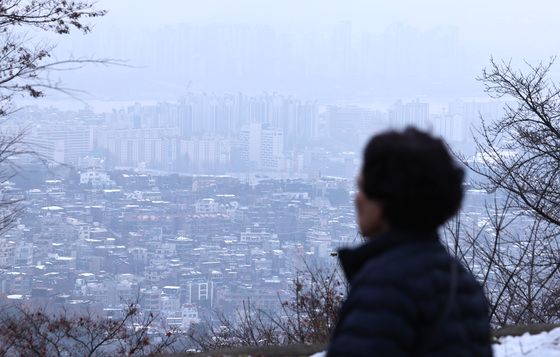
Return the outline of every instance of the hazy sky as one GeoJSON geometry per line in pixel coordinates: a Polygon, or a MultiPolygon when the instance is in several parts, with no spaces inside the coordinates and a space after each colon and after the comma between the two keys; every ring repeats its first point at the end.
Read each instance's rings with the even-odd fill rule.
{"type": "Polygon", "coordinates": [[[157,2],[145,0],[100,0],[98,5],[111,11],[109,19],[119,21],[135,22],[139,20],[161,24],[191,21],[211,22],[222,21],[264,23],[286,26],[330,22],[344,20],[351,20],[363,26],[372,27],[383,27],[392,22],[400,21],[420,26],[454,25],[480,32],[498,29],[499,26],[516,27],[541,22],[551,25],[555,23],[560,7],[557,1],[550,0],[546,1],[538,0],[530,2],[518,0],[477,0],[461,1],[439,0],[398,0],[394,1],[364,0],[283,0],[279,1],[265,0],[162,0],[157,2]]]}
{"type": "Polygon", "coordinates": [[[308,0],[161,0],[156,2],[145,0],[101,0],[98,5],[111,11],[103,23],[117,24],[135,27],[146,26],[156,26],[179,23],[215,23],[219,22],[268,24],[284,30],[296,30],[317,28],[341,21],[351,21],[355,28],[375,32],[381,31],[392,23],[398,22],[421,28],[429,28],[439,26],[456,26],[467,42],[475,41],[485,46],[491,44],[506,48],[513,45],[523,45],[535,50],[537,46],[551,46],[556,49],[559,41],[556,35],[560,29],[560,2],[552,0],[535,0],[530,2],[521,0],[471,0],[465,1],[445,0],[308,0]]]}
{"type": "MultiPolygon", "coordinates": [[[[447,80],[447,89],[443,84],[440,91],[446,94],[450,85],[467,96],[484,96],[475,80],[487,63],[490,56],[500,59],[512,59],[516,64],[525,59],[532,63],[560,54],[560,21],[560,2],[551,0],[535,0],[531,2],[516,0],[471,0],[467,1],[445,0],[199,0],[98,0],[98,7],[110,11],[106,17],[92,20],[94,26],[93,33],[86,37],[75,35],[61,43],[61,47],[77,57],[86,56],[123,59],[138,67],[134,70],[98,67],[62,74],[64,82],[71,87],[81,88],[99,98],[135,98],[152,99],[156,96],[176,98],[176,88],[185,88],[192,78],[189,74],[183,77],[163,73],[158,67],[160,63],[149,65],[148,56],[161,54],[164,69],[170,66],[164,62],[175,55],[174,50],[183,45],[172,39],[178,24],[197,25],[239,24],[250,25],[263,25],[274,28],[278,34],[289,33],[299,35],[313,32],[323,35],[331,34],[334,26],[343,22],[351,23],[356,47],[360,45],[360,34],[367,33],[382,35],[390,27],[396,24],[422,31],[430,31],[437,28],[454,28],[451,32],[459,34],[454,51],[462,54],[455,60],[448,60],[447,65],[451,67],[447,80]],[[158,33],[161,38],[158,49],[151,49],[149,40],[141,34],[158,33]],[[122,47],[111,45],[113,38],[121,41],[122,47]],[[126,47],[125,54],[110,52],[126,47]]],[[[254,91],[277,91],[297,94],[306,84],[289,76],[290,63],[280,54],[275,54],[277,61],[288,63],[281,74],[287,78],[283,83],[263,80],[250,88],[254,91]]],[[[422,97],[427,91],[422,88],[423,79],[416,80],[416,89],[410,89],[406,78],[396,79],[397,89],[402,88],[402,93],[393,91],[395,99],[403,96],[422,97]]],[[[193,90],[222,91],[215,81],[200,79],[194,81],[193,90]]],[[[223,81],[227,91],[246,90],[240,86],[249,81],[229,83],[226,75],[223,81]]],[[[429,48],[429,62],[437,63],[442,54],[437,45],[429,48]]],[[[419,59],[414,55],[415,49],[396,56],[393,61],[408,55],[407,67],[419,59]]],[[[328,83],[317,83],[318,88],[329,88],[348,78],[343,76],[328,83]]],[[[332,93],[335,97],[341,92],[347,95],[342,99],[352,99],[351,83],[347,87],[332,93]]],[[[223,57],[228,59],[231,50],[217,43],[215,52],[225,51],[223,57]]],[[[307,97],[320,97],[319,90],[307,88],[307,97]]],[[[553,76],[560,79],[560,63],[553,68],[553,76]]],[[[197,57],[199,48],[183,51],[197,57]]],[[[275,59],[269,57],[268,62],[262,61],[263,66],[271,66],[275,59]]],[[[261,75],[256,70],[253,81],[261,80],[261,75]]],[[[416,40],[408,40],[406,48],[414,46],[416,40]]],[[[188,59],[174,66],[188,66],[188,59]]],[[[384,49],[379,48],[379,56],[385,56],[384,49]]],[[[209,39],[206,47],[215,46],[209,39]]],[[[218,65],[210,70],[221,70],[218,65]]],[[[317,53],[317,56],[330,56],[326,54],[317,53]]],[[[418,72],[425,72],[420,65],[418,72]]],[[[372,97],[366,89],[366,95],[372,97]]],[[[311,57],[298,60],[305,61],[311,57]]]]}

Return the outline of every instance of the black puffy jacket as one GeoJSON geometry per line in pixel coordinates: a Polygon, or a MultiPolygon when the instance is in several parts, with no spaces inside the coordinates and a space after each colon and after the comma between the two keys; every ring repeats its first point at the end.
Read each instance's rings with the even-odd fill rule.
{"type": "Polygon", "coordinates": [[[400,231],[392,231],[375,237],[360,247],[353,249],[344,249],[339,252],[340,262],[350,284],[349,294],[340,312],[339,320],[332,337],[327,356],[454,356],[492,356],[487,302],[480,285],[447,251],[439,241],[437,233],[423,234],[400,231]]]}

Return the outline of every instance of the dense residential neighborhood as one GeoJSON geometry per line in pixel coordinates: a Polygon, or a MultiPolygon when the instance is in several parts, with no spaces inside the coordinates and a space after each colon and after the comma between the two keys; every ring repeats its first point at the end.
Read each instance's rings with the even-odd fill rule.
{"type": "Polygon", "coordinates": [[[186,329],[197,317],[200,309],[233,309],[241,300],[250,298],[263,304],[275,305],[297,271],[305,261],[328,263],[335,247],[357,241],[351,196],[352,181],[334,178],[318,178],[314,180],[281,180],[254,176],[250,183],[230,176],[200,176],[154,175],[129,171],[108,171],[90,167],[82,172],[70,171],[49,172],[45,169],[24,185],[34,188],[24,189],[11,182],[5,183],[5,196],[25,198],[25,212],[11,230],[0,239],[0,261],[2,268],[1,293],[6,299],[28,301],[33,304],[50,303],[49,308],[84,307],[102,309],[108,314],[118,310],[127,302],[138,299],[142,309],[159,313],[170,324],[177,324],[186,329]]]}

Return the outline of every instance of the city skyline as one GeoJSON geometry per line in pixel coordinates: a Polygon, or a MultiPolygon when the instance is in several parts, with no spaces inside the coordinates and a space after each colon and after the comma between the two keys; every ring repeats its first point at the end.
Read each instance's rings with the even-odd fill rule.
{"type": "MultiPolygon", "coordinates": [[[[458,97],[484,97],[483,87],[476,79],[492,58],[510,60],[517,65],[525,60],[533,64],[551,57],[560,50],[560,44],[550,35],[557,26],[550,12],[541,14],[532,7],[527,9],[518,1],[503,3],[498,1],[479,6],[472,2],[452,5],[442,1],[416,2],[406,1],[400,4],[355,1],[343,6],[332,1],[319,4],[316,0],[293,3],[257,3],[246,0],[247,5],[216,1],[200,4],[169,1],[153,7],[147,2],[102,3],[110,12],[99,20],[86,42],[78,35],[60,38],[57,56],[122,59],[128,67],[112,66],[87,66],[79,71],[56,74],[68,87],[85,91],[76,95],[95,107],[102,101],[126,101],[175,100],[189,91],[223,94],[239,91],[250,94],[277,92],[309,100],[330,101],[353,101],[362,104],[419,98],[445,102],[458,97]],[[549,47],[538,46],[543,41],[548,41],[549,47]]],[[[48,99],[69,100],[55,92],[48,99]]],[[[558,71],[553,70],[552,77],[557,78],[558,71]]]]}

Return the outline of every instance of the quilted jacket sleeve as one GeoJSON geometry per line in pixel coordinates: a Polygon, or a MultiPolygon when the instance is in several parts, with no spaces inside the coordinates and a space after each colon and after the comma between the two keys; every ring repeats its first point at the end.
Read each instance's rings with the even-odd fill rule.
{"type": "Polygon", "coordinates": [[[411,353],[416,339],[415,330],[413,326],[415,314],[415,305],[410,296],[396,283],[381,280],[375,282],[365,281],[352,287],[351,291],[343,307],[342,319],[338,324],[329,348],[327,356],[331,357],[340,356],[406,356],[411,353]]]}

